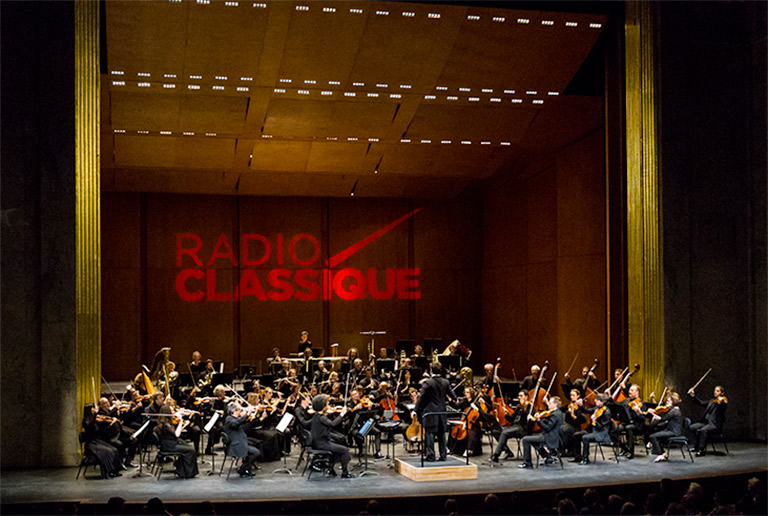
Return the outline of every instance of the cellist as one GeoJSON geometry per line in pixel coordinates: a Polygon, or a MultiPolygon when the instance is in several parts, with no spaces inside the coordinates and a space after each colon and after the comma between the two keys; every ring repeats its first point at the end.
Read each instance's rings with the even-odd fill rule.
{"type": "Polygon", "coordinates": [[[491,457],[491,461],[498,462],[500,458],[504,460],[514,458],[514,453],[508,448],[507,441],[511,438],[522,438],[531,433],[532,423],[527,420],[529,400],[529,395],[527,390],[520,390],[518,393],[518,405],[512,415],[506,418],[509,425],[504,427],[501,432],[498,439],[498,444],[491,457]]]}

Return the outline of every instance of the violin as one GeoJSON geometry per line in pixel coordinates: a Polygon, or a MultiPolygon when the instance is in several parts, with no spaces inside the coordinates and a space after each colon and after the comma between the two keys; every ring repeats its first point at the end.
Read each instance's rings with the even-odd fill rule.
{"type": "Polygon", "coordinates": [[[639,398],[635,398],[629,402],[629,406],[632,410],[636,412],[640,412],[642,408],[642,400],[639,398]]]}
{"type": "Polygon", "coordinates": [[[590,423],[594,426],[599,418],[602,416],[605,411],[607,407],[604,405],[600,407],[592,414],[592,423],[590,423]]]}
{"type": "Polygon", "coordinates": [[[533,416],[534,420],[541,421],[539,420],[544,419],[548,417],[554,413],[557,409],[550,409],[540,412],[538,412],[533,416]]]}
{"type": "Polygon", "coordinates": [[[718,396],[712,400],[716,404],[727,404],[728,402],[728,400],[726,396],[724,395],[720,395],[722,396],[718,396]]]}

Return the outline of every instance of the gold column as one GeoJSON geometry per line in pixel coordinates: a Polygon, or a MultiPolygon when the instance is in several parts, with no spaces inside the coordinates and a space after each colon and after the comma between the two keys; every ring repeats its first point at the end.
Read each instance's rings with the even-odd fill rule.
{"type": "Polygon", "coordinates": [[[97,0],[75,0],[75,126],[76,223],[76,325],[78,414],[82,415],[82,406],[93,401],[95,384],[97,394],[100,390],[101,368],[101,335],[100,178],[100,146],[99,123],[100,112],[99,25],[99,4],[97,0]]]}
{"type": "Polygon", "coordinates": [[[627,172],[628,310],[629,364],[640,363],[643,367],[642,386],[644,397],[659,386],[657,379],[663,380],[664,354],[663,284],[661,209],[661,174],[658,164],[654,44],[654,21],[655,3],[640,0],[631,0],[626,3],[625,32],[625,77],[627,172]]]}

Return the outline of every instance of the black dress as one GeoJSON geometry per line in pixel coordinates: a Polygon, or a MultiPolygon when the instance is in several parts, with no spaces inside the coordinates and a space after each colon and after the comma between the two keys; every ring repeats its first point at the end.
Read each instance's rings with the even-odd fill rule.
{"type": "Polygon", "coordinates": [[[180,459],[176,461],[176,471],[180,478],[191,478],[198,475],[197,454],[192,443],[184,439],[177,438],[175,434],[175,427],[169,423],[158,424],[160,439],[160,450],[164,452],[170,452],[180,454],[180,459]]]}
{"type": "Polygon", "coordinates": [[[96,420],[95,414],[91,413],[91,405],[85,407],[85,412],[83,421],[83,425],[85,436],[85,440],[84,444],[86,451],[95,457],[99,465],[102,478],[108,478],[114,475],[119,471],[121,462],[117,448],[116,448],[99,437],[99,429],[96,420]]]}

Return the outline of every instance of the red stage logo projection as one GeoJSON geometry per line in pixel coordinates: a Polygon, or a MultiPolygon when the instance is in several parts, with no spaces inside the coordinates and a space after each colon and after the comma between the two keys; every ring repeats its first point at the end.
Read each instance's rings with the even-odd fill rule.
{"type": "Polygon", "coordinates": [[[307,233],[295,235],[288,240],[286,254],[284,234],[278,234],[274,244],[264,235],[249,233],[241,234],[239,262],[225,233],[220,235],[207,261],[200,254],[203,244],[201,237],[193,233],[180,233],[176,235],[176,264],[180,267],[195,265],[180,271],[175,282],[176,293],[185,301],[239,301],[251,295],[261,301],[286,301],[293,298],[305,301],[315,300],[322,295],[323,300],[339,299],[352,300],[371,298],[379,300],[395,299],[420,299],[419,268],[395,268],[377,269],[335,268],[344,260],[379,238],[421,210],[417,208],[328,259],[318,268],[321,249],[318,239],[307,233]],[[233,267],[243,267],[239,281],[233,292],[217,291],[215,262],[226,259],[233,267]],[[269,270],[258,270],[254,268],[267,262],[273,255],[279,267],[289,262],[302,268],[292,269],[280,267],[269,270]],[[258,243],[260,250],[258,254],[251,254],[252,243],[258,243]]]}

